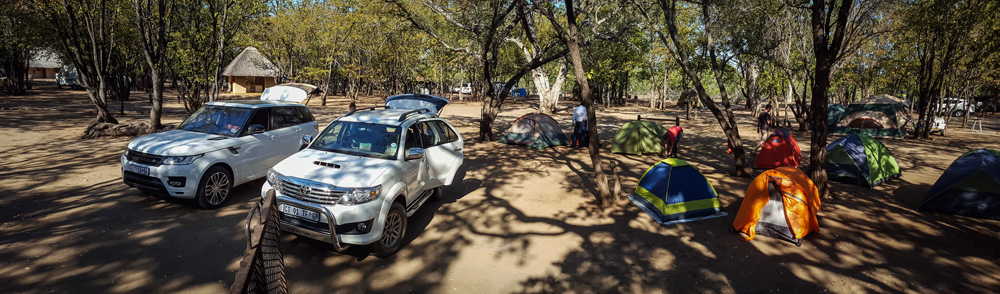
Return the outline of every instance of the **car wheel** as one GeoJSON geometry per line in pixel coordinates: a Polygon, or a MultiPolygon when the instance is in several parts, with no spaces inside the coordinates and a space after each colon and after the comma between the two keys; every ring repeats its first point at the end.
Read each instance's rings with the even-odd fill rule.
{"type": "Polygon", "coordinates": [[[390,256],[394,254],[400,250],[407,225],[407,221],[403,205],[398,202],[394,202],[390,208],[386,217],[383,229],[382,236],[373,245],[373,254],[378,257],[382,258],[390,256]]]}
{"type": "Polygon", "coordinates": [[[943,128],[941,131],[940,129],[940,134],[941,136],[945,136],[945,131],[943,128]]]}
{"type": "Polygon", "coordinates": [[[224,168],[220,166],[212,166],[202,177],[198,189],[196,199],[199,206],[206,209],[214,209],[219,208],[228,196],[232,188],[232,175],[224,168]]]}
{"type": "Polygon", "coordinates": [[[956,117],[961,117],[965,115],[963,114],[965,114],[963,110],[956,110],[953,115],[956,117]]]}

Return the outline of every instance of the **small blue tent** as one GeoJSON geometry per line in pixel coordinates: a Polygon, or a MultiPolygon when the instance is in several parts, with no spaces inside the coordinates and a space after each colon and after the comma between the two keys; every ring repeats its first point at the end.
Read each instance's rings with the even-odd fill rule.
{"type": "Polygon", "coordinates": [[[715,190],[704,176],[695,168],[682,159],[669,158],[660,161],[649,168],[640,180],[634,192],[627,197],[660,224],[668,224],[685,222],[728,215],[723,212],[715,190]]]}
{"type": "Polygon", "coordinates": [[[986,149],[980,149],[966,153],[953,162],[931,188],[918,210],[940,212],[964,215],[973,217],[1000,220],[1000,152],[986,149]]]}

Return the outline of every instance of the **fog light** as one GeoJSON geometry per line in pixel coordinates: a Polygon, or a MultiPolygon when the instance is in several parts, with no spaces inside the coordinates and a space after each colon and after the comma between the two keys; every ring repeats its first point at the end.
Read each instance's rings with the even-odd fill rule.
{"type": "Polygon", "coordinates": [[[184,187],[186,183],[186,177],[168,177],[168,185],[175,187],[184,187]]]}
{"type": "Polygon", "coordinates": [[[363,222],[357,225],[357,230],[362,232],[367,231],[367,224],[363,222]]]}

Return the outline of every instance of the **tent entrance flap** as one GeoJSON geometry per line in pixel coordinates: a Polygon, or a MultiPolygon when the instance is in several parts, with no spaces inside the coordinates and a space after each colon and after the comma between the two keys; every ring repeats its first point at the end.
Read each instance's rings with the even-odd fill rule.
{"type": "Polygon", "coordinates": [[[791,226],[785,213],[786,211],[783,199],[783,195],[780,190],[774,182],[769,181],[768,188],[769,199],[765,205],[761,208],[760,219],[755,229],[756,233],[760,235],[776,238],[792,242],[797,242],[790,228],[791,226]]]}

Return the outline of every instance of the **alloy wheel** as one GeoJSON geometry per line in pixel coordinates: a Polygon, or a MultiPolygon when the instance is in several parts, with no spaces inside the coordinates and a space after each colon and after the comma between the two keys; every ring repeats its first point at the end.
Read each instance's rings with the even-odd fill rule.
{"type": "Polygon", "coordinates": [[[216,172],[210,176],[205,186],[205,195],[209,204],[214,205],[220,205],[226,198],[228,196],[230,180],[226,174],[222,172],[216,172]]]}
{"type": "Polygon", "coordinates": [[[389,248],[394,246],[398,242],[401,237],[402,233],[402,220],[400,215],[396,213],[391,213],[387,215],[387,219],[385,225],[383,236],[380,241],[384,247],[389,248]]]}

